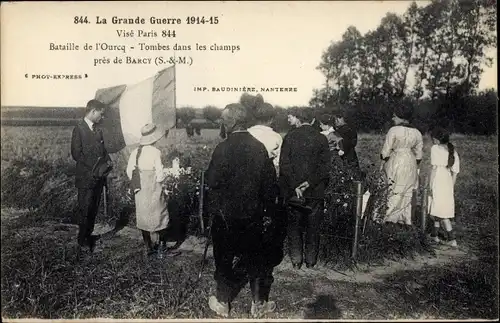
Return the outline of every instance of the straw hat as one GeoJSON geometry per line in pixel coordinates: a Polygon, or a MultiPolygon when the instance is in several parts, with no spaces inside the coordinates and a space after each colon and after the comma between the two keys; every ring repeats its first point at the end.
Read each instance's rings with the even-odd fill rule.
{"type": "Polygon", "coordinates": [[[161,127],[154,124],[155,123],[150,123],[141,128],[141,135],[140,142],[138,142],[142,145],[150,145],[156,142],[162,138],[165,134],[165,130],[161,127]]]}

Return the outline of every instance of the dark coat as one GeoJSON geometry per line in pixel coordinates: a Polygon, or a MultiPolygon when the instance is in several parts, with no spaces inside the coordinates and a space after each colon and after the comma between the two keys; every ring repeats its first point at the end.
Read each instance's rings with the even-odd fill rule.
{"type": "Polygon", "coordinates": [[[258,221],[262,219],[265,206],[274,203],[277,194],[276,171],[264,145],[247,132],[243,131],[231,133],[226,140],[220,143],[214,150],[207,173],[207,184],[210,190],[208,194],[211,212],[221,212],[223,216],[231,218],[251,218],[258,221]]]}
{"type": "Polygon", "coordinates": [[[358,173],[360,169],[358,158],[355,148],[357,144],[357,132],[346,124],[344,124],[334,131],[335,133],[342,137],[342,147],[345,154],[341,157],[351,169],[356,173],[358,173]]]}
{"type": "Polygon", "coordinates": [[[102,182],[100,179],[94,178],[92,170],[98,159],[100,156],[110,161],[110,157],[105,148],[103,138],[102,131],[98,129],[94,132],[89,127],[86,122],[82,119],[78,123],[73,130],[71,142],[71,153],[72,157],[76,162],[76,173],[75,186],[78,188],[94,188],[102,182]]]}
{"type": "Polygon", "coordinates": [[[328,182],[331,153],[329,149],[327,138],[313,127],[308,125],[306,125],[293,129],[285,136],[282,147],[280,157],[280,176],[279,181],[282,194],[285,198],[289,198],[295,194],[295,188],[305,181],[308,181],[310,186],[304,193],[304,197],[324,198],[324,193],[325,187],[328,182]]]}

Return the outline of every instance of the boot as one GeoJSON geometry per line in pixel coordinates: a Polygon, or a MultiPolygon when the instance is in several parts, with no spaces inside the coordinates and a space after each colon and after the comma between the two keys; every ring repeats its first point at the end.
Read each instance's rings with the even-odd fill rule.
{"type": "Polygon", "coordinates": [[[431,230],[430,236],[430,240],[435,243],[439,243],[440,241],[440,240],[438,236],[439,226],[437,226],[434,224],[431,230]]]}
{"type": "Polygon", "coordinates": [[[152,241],[150,232],[142,230],[141,230],[142,232],[143,240],[145,244],[147,257],[155,254],[156,252],[152,241]]]}
{"type": "Polygon", "coordinates": [[[437,235],[436,236],[430,235],[429,238],[432,241],[430,242],[436,243],[440,243],[440,241],[441,241],[437,235]]]}
{"type": "Polygon", "coordinates": [[[254,298],[252,302],[251,310],[251,314],[253,318],[258,318],[266,314],[274,311],[276,307],[276,303],[272,301],[268,301],[270,290],[270,286],[263,285],[263,278],[258,278],[250,282],[250,287],[252,291],[253,297],[254,298]]]}
{"type": "Polygon", "coordinates": [[[455,232],[452,230],[447,232],[447,240],[445,244],[451,247],[455,248],[459,247],[458,246],[456,239],[455,232]]]}
{"type": "Polygon", "coordinates": [[[228,317],[230,308],[229,309],[229,304],[224,302],[219,302],[216,297],[217,296],[210,296],[209,299],[208,303],[211,310],[215,312],[219,315],[224,317],[228,317]]]}
{"type": "Polygon", "coordinates": [[[259,318],[266,314],[274,312],[276,308],[276,303],[273,301],[263,301],[255,302],[257,301],[252,301],[251,312],[252,317],[255,318],[259,318]]]}
{"type": "Polygon", "coordinates": [[[454,248],[458,248],[458,245],[456,239],[448,241],[445,242],[446,245],[454,248]]]}

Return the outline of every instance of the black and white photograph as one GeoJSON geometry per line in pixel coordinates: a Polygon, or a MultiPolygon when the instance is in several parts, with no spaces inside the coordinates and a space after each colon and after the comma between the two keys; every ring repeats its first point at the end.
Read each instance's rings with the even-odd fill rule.
{"type": "Polygon", "coordinates": [[[498,320],[499,301],[497,23],[497,3],[493,0],[386,1],[10,1],[1,3],[1,318],[6,322],[77,320],[99,322],[203,320],[289,321],[498,320]]]}

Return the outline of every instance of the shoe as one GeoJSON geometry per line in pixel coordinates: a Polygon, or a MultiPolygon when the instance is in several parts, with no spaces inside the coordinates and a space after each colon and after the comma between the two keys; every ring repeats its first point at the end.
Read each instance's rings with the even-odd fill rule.
{"type": "Polygon", "coordinates": [[[76,254],[76,258],[78,261],[83,259],[85,257],[91,254],[90,250],[86,248],[87,247],[81,245],[77,245],[76,254]]]}
{"type": "Polygon", "coordinates": [[[229,307],[228,303],[220,302],[219,302],[215,296],[210,296],[208,301],[209,307],[212,311],[216,312],[219,315],[224,317],[228,317],[229,315],[229,307]]]}
{"type": "Polygon", "coordinates": [[[165,256],[169,257],[173,257],[177,256],[181,254],[181,252],[177,250],[167,249],[165,252],[165,256]]]}
{"type": "Polygon", "coordinates": [[[311,269],[315,266],[314,265],[308,264],[306,264],[306,268],[311,269]]]}
{"type": "Polygon", "coordinates": [[[101,251],[103,246],[102,235],[92,235],[90,239],[89,248],[92,253],[96,251],[101,251]],[[97,247],[97,250],[96,249],[97,247]]]}
{"type": "Polygon", "coordinates": [[[454,239],[455,240],[447,241],[445,243],[446,245],[454,248],[458,248],[458,245],[456,240],[454,239]]]}
{"type": "Polygon", "coordinates": [[[254,318],[258,318],[268,313],[271,313],[275,311],[276,307],[276,303],[273,301],[256,302],[252,301],[251,314],[254,318]]]}
{"type": "Polygon", "coordinates": [[[432,242],[436,243],[440,243],[441,240],[440,240],[438,236],[429,236],[429,238],[431,241],[432,242]]]}
{"type": "Polygon", "coordinates": [[[266,310],[266,313],[271,313],[275,311],[276,307],[276,302],[274,301],[267,301],[263,303],[266,310]]]}

